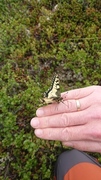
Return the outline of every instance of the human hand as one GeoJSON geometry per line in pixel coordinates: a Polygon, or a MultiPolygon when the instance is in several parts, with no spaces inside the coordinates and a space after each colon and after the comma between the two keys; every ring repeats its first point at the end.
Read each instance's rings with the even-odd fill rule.
{"type": "Polygon", "coordinates": [[[63,98],[65,94],[65,99],[64,101],[59,103],[59,104],[55,103],[50,105],[39,108],[36,113],[37,117],[33,118],[31,121],[31,126],[36,129],[35,130],[35,135],[40,138],[50,140],[57,140],[62,141],[62,144],[71,147],[84,151],[99,152],[101,153],[101,86],[91,86],[89,87],[72,90],[62,94],[63,98]],[[77,105],[76,100],[79,100],[80,105],[80,109],[78,112],[77,107],[77,105]]]}

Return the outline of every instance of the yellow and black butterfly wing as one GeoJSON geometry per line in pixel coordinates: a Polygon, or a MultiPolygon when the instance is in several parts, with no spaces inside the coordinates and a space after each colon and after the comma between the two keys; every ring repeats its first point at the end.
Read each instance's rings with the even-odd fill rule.
{"type": "Polygon", "coordinates": [[[60,92],[59,75],[58,77],[57,73],[54,78],[51,86],[48,90],[48,92],[47,90],[44,94],[43,102],[47,104],[50,104],[56,102],[60,102],[62,100],[60,92]]]}

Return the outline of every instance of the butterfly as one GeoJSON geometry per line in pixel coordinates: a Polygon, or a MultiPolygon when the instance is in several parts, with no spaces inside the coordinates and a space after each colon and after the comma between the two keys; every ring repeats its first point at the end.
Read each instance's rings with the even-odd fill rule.
{"type": "Polygon", "coordinates": [[[42,99],[43,104],[47,104],[58,103],[62,101],[64,99],[61,97],[60,88],[60,82],[58,74],[56,74],[54,78],[50,88],[44,93],[44,97],[42,99]]]}

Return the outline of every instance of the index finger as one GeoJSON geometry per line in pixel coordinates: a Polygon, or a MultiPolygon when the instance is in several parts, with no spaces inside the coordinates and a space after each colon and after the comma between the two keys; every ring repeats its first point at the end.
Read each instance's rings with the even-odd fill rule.
{"type": "Polygon", "coordinates": [[[68,91],[68,93],[66,92],[62,93],[62,96],[64,100],[59,103],[56,103],[49,105],[39,108],[36,112],[36,115],[39,117],[46,116],[55,115],[55,114],[75,112],[77,111],[77,104],[76,100],[78,99],[80,104],[80,109],[81,111],[88,108],[89,106],[90,108],[91,102],[91,101],[89,97],[88,97],[94,90],[94,88],[92,87],[88,87],[86,88],[82,88],[74,90],[68,91]]]}

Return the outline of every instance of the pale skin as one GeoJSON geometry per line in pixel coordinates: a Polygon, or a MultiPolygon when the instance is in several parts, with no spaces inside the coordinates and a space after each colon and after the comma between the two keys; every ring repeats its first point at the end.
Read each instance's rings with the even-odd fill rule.
{"type": "Polygon", "coordinates": [[[36,117],[31,120],[31,126],[36,129],[35,130],[35,135],[40,138],[48,140],[58,140],[62,142],[62,144],[68,147],[76,148],[76,149],[84,151],[97,152],[101,153],[101,86],[91,86],[89,87],[72,90],[67,93],[62,93],[62,96],[64,100],[62,104],[62,102],[49,105],[39,108],[36,112],[36,117]],[[76,100],[79,100],[80,104],[80,109],[78,112],[77,107],[76,100]]]}

